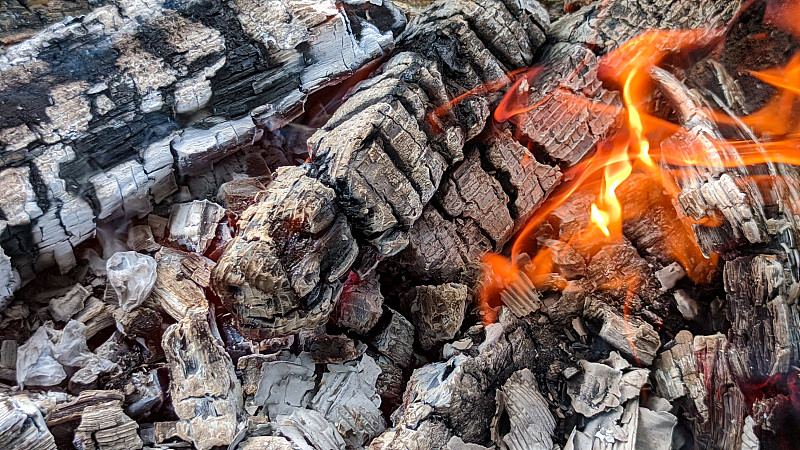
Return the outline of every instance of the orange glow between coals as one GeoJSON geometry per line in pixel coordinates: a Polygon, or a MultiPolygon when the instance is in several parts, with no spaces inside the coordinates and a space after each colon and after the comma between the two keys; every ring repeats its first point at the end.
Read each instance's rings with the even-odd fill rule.
{"type": "MultiPolygon", "coordinates": [[[[516,237],[508,257],[496,254],[486,254],[481,310],[486,323],[494,320],[500,292],[525,275],[537,289],[563,288],[565,281],[553,276],[560,246],[542,244],[537,234],[550,215],[574,196],[590,194],[595,198],[587,207],[585,228],[560,235],[559,239],[570,247],[589,251],[623,239],[623,223],[640,217],[658,215],[655,219],[670,237],[663,245],[671,259],[681,264],[690,279],[698,285],[710,282],[717,267],[718,255],[703,255],[694,235],[693,226],[712,227],[722,225],[722,218],[713,215],[699,222],[683,215],[677,209],[678,182],[688,167],[728,167],[765,164],[800,164],[800,121],[795,111],[800,90],[800,53],[781,67],[750,73],[756,78],[775,87],[776,95],[760,110],[743,117],[735,117],[703,106],[696,113],[713,122],[747,128],[760,140],[725,141],[715,136],[703,136],[709,144],[677,149],[660,145],[664,138],[682,134],[691,139],[694,131],[655,117],[649,109],[659,94],[650,71],[668,61],[673,65],[694,59],[695,52],[708,54],[726,36],[723,28],[685,31],[648,31],[601,58],[598,76],[605,84],[620,90],[623,109],[590,103],[585,99],[565,91],[558,92],[594,114],[611,114],[622,119],[620,130],[610,138],[598,144],[593,154],[565,171],[562,184],[535,213],[516,237]]],[[[523,73],[510,74],[511,85],[493,115],[496,122],[511,121],[543,104],[548,98],[528,104],[529,87],[542,72],[541,67],[534,67],[523,73]]],[[[634,277],[612,281],[613,286],[596,286],[597,290],[626,288],[624,315],[628,314],[628,299],[637,292],[643,280],[634,277]]],[[[800,35],[800,4],[800,0],[788,3],[785,13],[792,16],[792,21],[780,16],[776,24],[800,35]]],[[[752,183],[775,183],[776,177],[759,180],[748,178],[752,183]]],[[[779,17],[773,4],[770,18],[779,17]]],[[[798,205],[790,204],[794,211],[800,211],[798,205]]]]}

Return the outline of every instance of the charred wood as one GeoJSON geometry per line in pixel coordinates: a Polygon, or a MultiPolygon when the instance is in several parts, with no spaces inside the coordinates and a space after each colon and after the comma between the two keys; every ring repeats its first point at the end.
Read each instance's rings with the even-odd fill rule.
{"type": "MultiPolygon", "coordinates": [[[[56,265],[64,272],[76,265],[72,248],[95,235],[95,222],[123,215],[141,215],[176,189],[175,176],[204,172],[223,157],[259,139],[263,131],[297,117],[308,94],[356,71],[360,66],[384,53],[406,22],[401,13],[389,2],[325,2],[319,5],[295,0],[281,0],[261,4],[244,0],[230,4],[209,0],[200,4],[148,5],[122,0],[49,26],[29,39],[4,49],[0,59],[0,97],[4,106],[0,128],[0,163],[3,179],[14,178],[20,185],[13,198],[5,198],[1,207],[6,215],[3,220],[2,247],[29,279],[33,270],[56,265]]],[[[78,2],[76,12],[89,5],[78,2]]]]}
{"type": "Polygon", "coordinates": [[[240,383],[234,372],[234,366],[219,337],[213,332],[205,312],[195,312],[169,327],[163,336],[162,345],[165,352],[171,375],[170,392],[175,412],[180,420],[178,424],[178,435],[182,438],[191,441],[198,449],[209,449],[216,445],[229,445],[237,434],[237,425],[243,413],[242,394],[240,383]]]}
{"type": "MultiPolygon", "coordinates": [[[[410,230],[434,195],[448,166],[464,158],[463,143],[483,130],[489,111],[487,98],[471,95],[452,109],[449,105],[450,100],[488,82],[502,80],[507,69],[531,62],[533,52],[541,44],[548,21],[546,12],[535,2],[502,2],[494,0],[485,6],[467,1],[432,5],[427,15],[418,17],[400,38],[395,56],[386,63],[378,75],[359,85],[324,127],[310,138],[311,162],[306,166],[309,183],[318,182],[332,189],[332,195],[323,198],[340,209],[353,236],[363,246],[373,246],[383,258],[395,255],[408,245],[410,230]],[[515,36],[514,43],[501,44],[496,35],[515,36]],[[488,13],[486,22],[475,18],[482,13],[488,13]],[[434,51],[439,47],[452,49],[447,52],[434,51]],[[441,30],[451,30],[450,36],[442,35],[441,30]]],[[[466,189],[459,213],[465,222],[475,222],[475,239],[485,243],[480,250],[470,250],[474,255],[469,261],[476,261],[480,253],[500,245],[508,239],[514,226],[506,205],[508,199],[500,183],[483,172],[478,152],[452,178],[450,191],[442,191],[444,196],[458,195],[458,189],[466,189]],[[471,188],[482,181],[493,183],[497,202],[488,205],[496,211],[497,218],[484,214],[482,201],[471,188]]],[[[329,307],[319,310],[316,306],[336,302],[341,283],[329,275],[328,280],[315,274],[301,281],[295,273],[278,283],[296,288],[284,298],[312,297],[304,301],[317,319],[303,323],[294,318],[307,315],[291,303],[285,308],[292,326],[274,326],[272,322],[285,320],[269,311],[264,318],[240,317],[241,321],[258,326],[273,334],[311,328],[329,315],[329,307]]],[[[222,264],[242,249],[234,244],[226,252],[216,270],[217,292],[236,316],[249,315],[242,307],[250,301],[251,290],[236,297],[226,293],[231,264],[222,264]]],[[[276,207],[265,205],[268,194],[245,214],[259,222],[276,207]]],[[[237,276],[239,285],[264,276],[258,268],[237,276]]],[[[331,275],[350,266],[342,266],[342,257],[331,262],[321,259],[320,264],[338,268],[331,275]]],[[[286,249],[286,257],[296,260],[295,250],[286,249]]],[[[275,187],[293,196],[286,184],[275,187]]]]}

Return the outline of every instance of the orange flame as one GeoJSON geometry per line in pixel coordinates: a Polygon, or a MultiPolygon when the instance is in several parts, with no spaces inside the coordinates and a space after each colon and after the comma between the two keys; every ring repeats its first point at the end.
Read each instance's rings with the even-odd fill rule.
{"type": "MultiPolygon", "coordinates": [[[[692,131],[651,115],[646,109],[652,102],[655,90],[649,71],[667,61],[689,56],[695,51],[710,48],[726,31],[721,29],[684,31],[653,31],[642,34],[602,58],[598,74],[601,80],[620,89],[624,106],[622,111],[592,103],[568,92],[560,92],[597,114],[622,114],[626,123],[616,135],[598,145],[594,154],[566,171],[563,184],[532,217],[514,241],[509,259],[492,253],[483,258],[486,269],[482,302],[486,320],[492,321],[492,308],[498,305],[497,294],[524,275],[538,288],[552,286],[560,251],[551,244],[543,244],[539,236],[542,226],[553,219],[553,214],[577,196],[590,192],[596,200],[586,205],[586,227],[558,236],[569,246],[586,250],[599,248],[607,242],[621,239],[623,221],[654,213],[669,239],[664,241],[665,253],[683,266],[691,280],[698,284],[710,282],[718,264],[718,255],[704,256],[694,237],[692,225],[719,226],[722,219],[711,217],[699,222],[682,215],[674,206],[679,189],[675,181],[686,167],[727,167],[776,163],[800,165],[800,122],[793,113],[800,90],[800,52],[783,67],[752,73],[754,77],[777,88],[778,92],[761,110],[742,118],[736,118],[718,111],[702,110],[698,112],[717,122],[747,127],[754,132],[772,138],[764,143],[756,140],[725,141],[708,135],[711,145],[719,149],[717,157],[709,158],[709,147],[698,145],[676,151],[659,145],[660,140],[673,134],[691,136],[692,131]],[[534,255],[532,261],[523,255],[534,255]]],[[[493,114],[497,122],[509,121],[542,105],[548,97],[534,104],[526,103],[528,88],[542,71],[540,66],[513,75],[515,80],[493,114]]],[[[637,291],[642,280],[627,278],[599,288],[617,289],[625,286],[630,294],[637,291]]],[[[787,8],[792,17],[800,20],[800,0],[792,0],[787,8]]],[[[776,182],[775,175],[763,180],[739,180],[743,182],[776,182]]],[[[800,26],[789,30],[800,36],[800,26]]],[[[791,204],[792,211],[800,211],[800,205],[791,204]]],[[[800,22],[782,21],[784,27],[800,22]]],[[[563,289],[564,281],[554,284],[563,289]]]]}

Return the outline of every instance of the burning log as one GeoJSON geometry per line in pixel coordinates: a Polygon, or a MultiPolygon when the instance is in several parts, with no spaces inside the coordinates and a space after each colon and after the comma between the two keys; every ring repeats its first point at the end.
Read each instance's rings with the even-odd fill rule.
{"type": "MultiPolygon", "coordinates": [[[[275,208],[297,194],[290,192],[316,181],[333,188],[332,195],[319,197],[325,202],[336,202],[351,226],[353,235],[364,245],[372,245],[383,258],[396,254],[408,245],[408,232],[434,194],[448,163],[461,160],[464,141],[475,136],[483,129],[488,112],[485,98],[469,96],[467,90],[504,77],[503,62],[519,65],[529,61],[534,50],[543,40],[542,29],[547,27],[546,15],[536,3],[527,4],[515,18],[508,9],[518,8],[517,3],[493,1],[490,8],[495,12],[487,22],[478,24],[470,19],[483,8],[470,2],[438,7],[430,18],[414,22],[401,38],[394,57],[385,64],[380,75],[359,86],[323,128],[310,139],[312,155],[306,178],[298,168],[292,176],[304,181],[291,188],[293,182],[276,180],[268,188],[268,192],[286,192],[265,195],[259,205],[251,207],[248,216],[261,223],[264,213],[274,214],[275,208]],[[514,42],[524,51],[519,55],[512,55],[507,48],[497,47],[496,33],[506,33],[512,29],[523,39],[514,42]],[[447,105],[451,98],[466,93],[471,100],[460,103],[453,110],[447,105]],[[454,46],[454,52],[442,53],[430,52],[441,39],[441,45],[454,46]],[[453,29],[452,40],[441,36],[439,29],[453,29]],[[267,206],[270,197],[282,201],[267,206]]],[[[347,269],[352,262],[319,260],[321,265],[336,268],[326,282],[314,270],[302,281],[296,275],[286,278],[278,284],[293,287],[293,292],[286,291],[285,297],[299,299],[311,294],[305,301],[315,320],[297,321],[309,312],[297,310],[295,301],[280,310],[289,312],[287,319],[268,311],[260,312],[246,307],[255,293],[250,287],[242,294],[230,295],[230,286],[236,288],[265,275],[258,269],[231,277],[232,265],[221,261],[239,260],[243,247],[235,243],[226,252],[217,268],[215,289],[246,328],[255,324],[271,335],[312,328],[327,317],[331,303],[337,298],[340,284],[334,278],[338,271],[347,269]]],[[[285,252],[290,261],[297,258],[291,248],[285,252]]],[[[509,223],[501,232],[509,234],[513,226],[509,223]]]]}
{"type": "MultiPolygon", "coordinates": [[[[242,1],[230,5],[211,0],[198,4],[182,4],[173,9],[162,6],[145,6],[123,1],[100,7],[83,16],[57,23],[25,41],[7,48],[0,59],[0,97],[4,106],[0,128],[3,180],[13,175],[20,183],[14,198],[3,198],[2,247],[24,279],[32,278],[31,268],[39,270],[56,264],[64,273],[76,265],[72,248],[95,235],[95,220],[109,220],[120,215],[141,215],[176,189],[172,166],[182,175],[203,172],[226,155],[257,140],[263,131],[297,117],[308,94],[350,74],[386,50],[406,21],[390,2],[325,2],[313,5],[297,0],[276,1],[264,4],[242,1]]],[[[11,287],[8,262],[3,259],[0,270],[3,289],[11,287]]]]}

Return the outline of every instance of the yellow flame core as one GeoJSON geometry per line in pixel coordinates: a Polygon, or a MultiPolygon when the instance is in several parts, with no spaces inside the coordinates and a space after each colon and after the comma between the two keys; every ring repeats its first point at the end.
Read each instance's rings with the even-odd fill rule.
{"type": "Polygon", "coordinates": [[[610,237],[610,232],[607,225],[609,219],[607,214],[599,210],[596,203],[591,203],[591,219],[597,226],[605,236],[610,237]]]}

